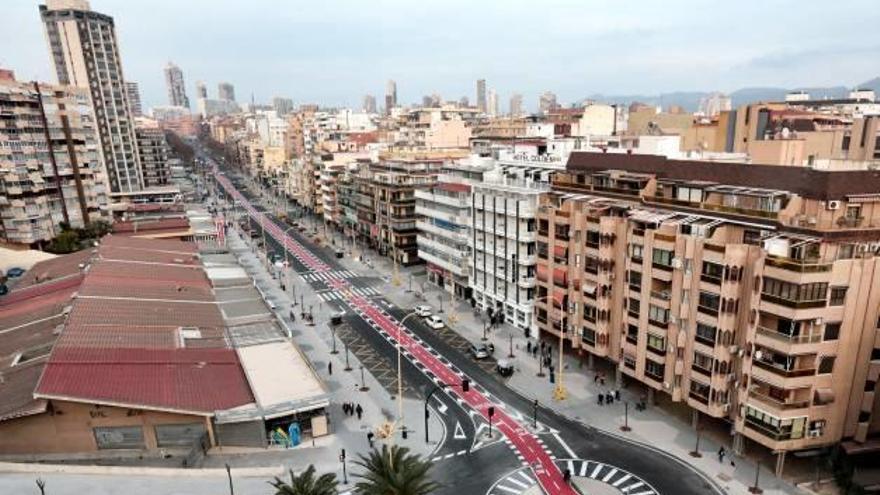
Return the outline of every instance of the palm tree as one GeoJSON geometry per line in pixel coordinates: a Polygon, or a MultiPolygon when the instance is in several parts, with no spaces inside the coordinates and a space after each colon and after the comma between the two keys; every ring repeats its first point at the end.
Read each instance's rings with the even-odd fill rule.
{"type": "Polygon", "coordinates": [[[310,466],[297,477],[291,469],[290,471],[290,478],[291,480],[289,484],[276,477],[268,483],[275,488],[275,495],[336,495],[338,482],[335,475],[331,473],[324,474],[315,478],[315,469],[313,465],[308,465],[310,466]]]}
{"type": "Polygon", "coordinates": [[[365,473],[354,475],[362,480],[355,484],[355,492],[362,495],[426,495],[439,488],[439,484],[429,479],[429,474],[432,464],[415,454],[409,454],[409,448],[383,445],[381,453],[373,449],[368,456],[361,454],[355,464],[363,468],[365,473]]]}

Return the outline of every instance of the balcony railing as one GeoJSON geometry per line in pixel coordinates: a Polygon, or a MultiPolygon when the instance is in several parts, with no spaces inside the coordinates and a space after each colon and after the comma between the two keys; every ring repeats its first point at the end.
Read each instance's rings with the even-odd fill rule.
{"type": "Polygon", "coordinates": [[[703,404],[708,405],[709,401],[708,397],[703,396],[693,391],[689,392],[689,397],[703,404]]]}
{"type": "Polygon", "coordinates": [[[765,293],[761,293],[761,299],[768,302],[795,309],[800,309],[826,307],[827,303],[825,299],[811,300],[795,300],[787,299],[765,293]]]}
{"type": "Polygon", "coordinates": [[[813,368],[786,369],[781,366],[755,359],[753,362],[754,365],[760,368],[780,376],[787,378],[791,378],[809,376],[815,375],[817,369],[813,368]]]}
{"type": "Polygon", "coordinates": [[[661,291],[653,290],[650,293],[652,297],[656,298],[661,300],[668,301],[671,299],[671,295],[670,291],[666,290],[661,291]]]}
{"type": "Polygon", "coordinates": [[[817,343],[822,341],[822,334],[818,333],[803,335],[791,335],[780,332],[774,329],[761,326],[757,326],[757,333],[759,334],[787,344],[798,344],[817,343]]]}
{"type": "Polygon", "coordinates": [[[801,273],[815,273],[832,271],[832,263],[826,263],[815,261],[791,259],[772,255],[767,255],[765,262],[766,265],[790,271],[801,273]]]}
{"type": "Polygon", "coordinates": [[[780,430],[764,423],[758,421],[750,416],[746,416],[745,421],[745,426],[763,435],[764,436],[776,441],[781,441],[788,440],[792,438],[790,431],[780,430]]]}
{"type": "Polygon", "coordinates": [[[754,391],[748,393],[750,397],[780,409],[799,409],[809,407],[810,403],[810,399],[800,400],[794,400],[790,401],[782,400],[760,392],[754,391]]]}

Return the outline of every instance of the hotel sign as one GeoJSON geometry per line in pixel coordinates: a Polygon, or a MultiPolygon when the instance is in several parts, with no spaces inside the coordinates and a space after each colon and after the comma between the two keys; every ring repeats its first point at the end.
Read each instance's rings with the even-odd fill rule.
{"type": "Polygon", "coordinates": [[[561,157],[554,155],[542,154],[544,155],[532,155],[524,153],[511,154],[509,159],[513,161],[531,163],[556,163],[561,162],[561,157]]]}

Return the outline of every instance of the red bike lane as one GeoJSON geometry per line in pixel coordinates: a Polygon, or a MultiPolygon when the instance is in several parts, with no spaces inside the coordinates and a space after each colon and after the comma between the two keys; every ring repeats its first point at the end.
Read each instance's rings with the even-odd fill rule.
{"type": "MultiPolygon", "coordinates": [[[[488,408],[494,406],[495,412],[491,424],[508,440],[515,451],[531,469],[545,493],[553,495],[577,495],[575,491],[564,481],[563,475],[554,461],[538,441],[537,437],[524,426],[509,416],[499,404],[493,403],[473,386],[467,393],[459,388],[462,378],[423,345],[406,333],[400,323],[372,302],[349,291],[350,284],[345,279],[335,279],[327,284],[338,291],[350,306],[363,318],[371,320],[406,351],[432,373],[455,394],[488,421],[488,408]]],[[[227,178],[215,175],[227,191],[239,200],[252,218],[261,223],[268,233],[312,271],[329,271],[330,267],[319,259],[300,243],[290,237],[270,219],[254,208],[244,196],[238,192],[227,178]]]]}

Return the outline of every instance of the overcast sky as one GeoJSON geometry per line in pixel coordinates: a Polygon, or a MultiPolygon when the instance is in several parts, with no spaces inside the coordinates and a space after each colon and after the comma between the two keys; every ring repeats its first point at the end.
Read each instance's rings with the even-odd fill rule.
{"type": "MultiPolygon", "coordinates": [[[[475,79],[484,78],[498,93],[505,109],[511,92],[522,92],[528,109],[535,108],[538,94],[552,89],[564,104],[591,94],[650,94],[679,90],[733,90],[746,86],[784,86],[854,85],[880,75],[880,10],[876,0],[570,0],[439,1],[427,0],[91,0],[92,9],[115,17],[126,80],[139,82],[145,106],[167,104],[162,68],[171,59],[183,69],[189,97],[194,100],[194,82],[204,79],[213,98],[218,80],[233,82],[238,100],[268,101],[273,95],[285,95],[299,102],[359,106],[363,94],[374,94],[380,102],[387,78],[396,80],[401,103],[420,101],[422,95],[438,92],[446,99],[475,98],[475,79]]],[[[53,80],[36,0],[3,0],[0,21],[0,65],[15,70],[19,79],[53,80]]]]}

